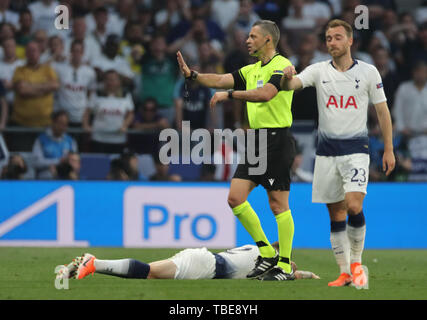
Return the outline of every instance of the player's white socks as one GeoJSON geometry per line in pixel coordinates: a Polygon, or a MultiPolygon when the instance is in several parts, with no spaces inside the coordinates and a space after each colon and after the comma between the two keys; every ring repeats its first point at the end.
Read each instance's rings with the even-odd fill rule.
{"type": "Polygon", "coordinates": [[[133,259],[107,260],[95,259],[94,264],[96,270],[95,273],[101,273],[120,277],[138,279],[145,279],[148,277],[150,270],[150,265],[146,263],[133,259]]]}
{"type": "Polygon", "coordinates": [[[355,228],[348,225],[347,228],[347,233],[350,243],[351,252],[350,253],[350,263],[358,262],[361,263],[362,261],[362,255],[364,247],[365,236],[366,232],[366,224],[362,227],[355,228]]]}
{"type": "Polygon", "coordinates": [[[341,221],[337,222],[335,221],[331,221],[331,228],[330,239],[333,252],[337,263],[340,269],[340,273],[344,273],[351,274],[350,269],[350,244],[349,239],[347,235],[346,228],[346,221],[341,221]]]}
{"type": "Polygon", "coordinates": [[[107,275],[123,276],[121,277],[127,276],[129,269],[130,259],[110,260],[105,260],[95,259],[94,264],[96,271],[96,273],[109,274],[107,275]]]}
{"type": "Polygon", "coordinates": [[[364,215],[362,210],[358,215],[349,215],[347,229],[347,233],[350,243],[351,252],[350,257],[350,263],[358,262],[361,263],[362,261],[362,255],[364,247],[365,238],[366,232],[366,227],[364,215]]]}

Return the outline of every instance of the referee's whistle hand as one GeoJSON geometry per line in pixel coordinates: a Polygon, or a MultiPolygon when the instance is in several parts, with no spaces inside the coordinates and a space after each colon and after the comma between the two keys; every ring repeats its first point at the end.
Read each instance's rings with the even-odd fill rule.
{"type": "Polygon", "coordinates": [[[216,92],[213,96],[210,101],[210,108],[213,109],[216,105],[217,103],[228,99],[228,92],[216,92]]]}
{"type": "Polygon", "coordinates": [[[181,72],[185,78],[189,77],[191,73],[191,71],[185,62],[182,55],[180,51],[177,51],[177,59],[181,72]]]}
{"type": "Polygon", "coordinates": [[[293,78],[293,75],[296,75],[297,73],[294,66],[289,66],[283,69],[284,74],[283,75],[286,79],[290,79],[289,80],[293,78]]]}

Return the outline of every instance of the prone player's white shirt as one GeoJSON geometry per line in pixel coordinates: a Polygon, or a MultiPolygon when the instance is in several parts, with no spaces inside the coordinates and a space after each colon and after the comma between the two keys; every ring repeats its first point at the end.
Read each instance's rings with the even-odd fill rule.
{"type": "Polygon", "coordinates": [[[369,64],[359,60],[354,60],[354,64],[351,68],[344,72],[338,71],[332,64],[331,60],[327,60],[309,66],[296,76],[302,81],[303,88],[312,86],[316,88],[319,117],[319,135],[327,138],[336,139],[348,139],[367,136],[368,132],[367,127],[367,115],[369,102],[376,104],[387,101],[384,91],[380,74],[375,66],[369,64]]]}
{"type": "Polygon", "coordinates": [[[81,123],[85,108],[87,108],[89,104],[88,92],[96,90],[96,73],[92,67],[83,64],[76,69],[69,63],[62,63],[53,65],[60,81],[60,87],[57,93],[57,100],[55,105],[58,109],[65,110],[69,113],[71,123],[72,122],[81,123]]]}
{"type": "MultiPolygon", "coordinates": [[[[190,248],[181,251],[169,259],[176,265],[175,279],[211,279],[215,277],[216,265],[215,255],[204,247],[202,248],[190,248]]],[[[244,245],[244,246],[231,249],[218,253],[226,261],[223,277],[229,279],[245,279],[247,274],[255,267],[255,262],[259,254],[259,250],[257,246],[253,245],[244,245]]]]}
{"type": "Polygon", "coordinates": [[[227,273],[226,278],[237,279],[246,279],[246,275],[255,267],[255,262],[257,258],[260,254],[258,247],[254,245],[245,245],[240,247],[234,248],[223,252],[217,253],[220,255],[226,260],[227,264],[227,273]]]}

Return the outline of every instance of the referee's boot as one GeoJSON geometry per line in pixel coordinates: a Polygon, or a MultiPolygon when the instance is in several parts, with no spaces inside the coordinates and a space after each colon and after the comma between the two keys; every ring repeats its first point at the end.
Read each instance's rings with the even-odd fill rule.
{"type": "Polygon", "coordinates": [[[279,255],[278,253],[273,257],[269,258],[265,258],[261,256],[258,256],[255,265],[254,269],[247,274],[247,278],[258,278],[276,266],[279,260],[279,255]]]}
{"type": "Polygon", "coordinates": [[[263,275],[260,279],[260,280],[267,281],[284,281],[295,280],[295,275],[293,271],[290,272],[292,273],[286,273],[283,269],[278,266],[275,266],[263,275]]]}

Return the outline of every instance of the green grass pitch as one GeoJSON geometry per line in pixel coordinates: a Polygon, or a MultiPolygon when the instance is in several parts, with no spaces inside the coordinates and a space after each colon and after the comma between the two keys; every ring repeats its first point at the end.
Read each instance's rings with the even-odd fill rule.
{"type": "Polygon", "coordinates": [[[70,262],[72,258],[87,251],[102,259],[134,258],[146,262],[167,258],[176,253],[179,249],[138,249],[103,248],[0,248],[0,300],[19,299],[108,299],[117,300],[121,299],[166,300],[172,299],[187,300],[256,300],[339,299],[427,299],[427,250],[364,250],[364,264],[369,268],[369,290],[358,290],[354,287],[330,288],[326,284],[339,275],[331,250],[294,250],[293,257],[300,269],[313,271],[320,276],[321,280],[301,280],[289,282],[263,282],[255,280],[142,280],[124,279],[98,274],[79,280],[69,280],[69,290],[57,290],[54,285],[55,277],[54,270],[57,265],[70,262]]]}

